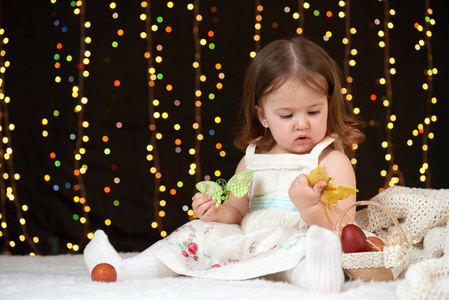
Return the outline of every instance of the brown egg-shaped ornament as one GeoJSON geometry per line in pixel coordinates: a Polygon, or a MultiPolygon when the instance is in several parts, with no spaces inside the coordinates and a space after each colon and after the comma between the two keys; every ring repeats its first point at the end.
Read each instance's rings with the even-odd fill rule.
{"type": "Polygon", "coordinates": [[[115,282],[117,279],[117,273],[115,269],[112,265],[105,263],[100,263],[94,267],[91,273],[91,277],[92,281],[107,282],[115,282]]]}

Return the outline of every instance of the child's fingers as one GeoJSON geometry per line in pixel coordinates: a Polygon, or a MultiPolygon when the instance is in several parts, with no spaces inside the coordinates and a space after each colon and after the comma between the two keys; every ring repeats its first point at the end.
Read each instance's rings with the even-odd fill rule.
{"type": "Polygon", "coordinates": [[[321,194],[321,193],[323,189],[327,184],[325,181],[320,181],[318,182],[312,187],[315,193],[317,194],[321,194]]]}

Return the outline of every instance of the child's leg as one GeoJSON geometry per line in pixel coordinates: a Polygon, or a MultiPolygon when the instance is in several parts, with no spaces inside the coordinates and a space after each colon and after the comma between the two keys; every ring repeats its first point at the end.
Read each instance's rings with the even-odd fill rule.
{"type": "Polygon", "coordinates": [[[308,231],[306,237],[306,254],[305,259],[301,261],[293,271],[292,277],[296,277],[298,285],[306,289],[324,292],[332,292],[336,293],[341,291],[341,287],[344,282],[344,274],[341,265],[341,245],[339,239],[332,231],[316,226],[311,226],[308,231]]]}
{"type": "Polygon", "coordinates": [[[176,276],[178,275],[166,266],[148,249],[133,257],[126,259],[122,259],[109,242],[106,235],[103,231],[99,230],[95,232],[95,233],[93,238],[84,250],[84,258],[90,273],[96,265],[103,263],[109,263],[114,267],[117,273],[117,280],[120,281],[130,279],[142,279],[159,278],[176,276]]]}

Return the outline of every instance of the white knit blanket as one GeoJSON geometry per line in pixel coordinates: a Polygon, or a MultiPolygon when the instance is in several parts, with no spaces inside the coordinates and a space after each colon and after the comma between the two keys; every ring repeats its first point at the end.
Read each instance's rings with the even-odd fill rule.
{"type": "MultiPolygon", "coordinates": [[[[370,200],[380,203],[391,211],[397,218],[403,230],[409,234],[413,247],[413,253],[411,265],[406,273],[405,278],[398,287],[397,292],[401,299],[449,299],[449,190],[445,189],[439,190],[420,189],[396,186],[387,189],[370,200]]],[[[359,226],[384,238],[393,235],[397,229],[389,215],[382,209],[369,204],[366,209],[357,212],[356,221],[359,226]]]]}

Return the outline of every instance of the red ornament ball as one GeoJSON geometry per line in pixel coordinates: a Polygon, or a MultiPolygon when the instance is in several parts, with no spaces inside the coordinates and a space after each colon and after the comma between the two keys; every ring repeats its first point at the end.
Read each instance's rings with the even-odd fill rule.
{"type": "Polygon", "coordinates": [[[107,282],[115,282],[117,279],[117,273],[115,269],[112,265],[106,263],[102,263],[95,266],[92,271],[91,276],[92,281],[107,282]]]}

